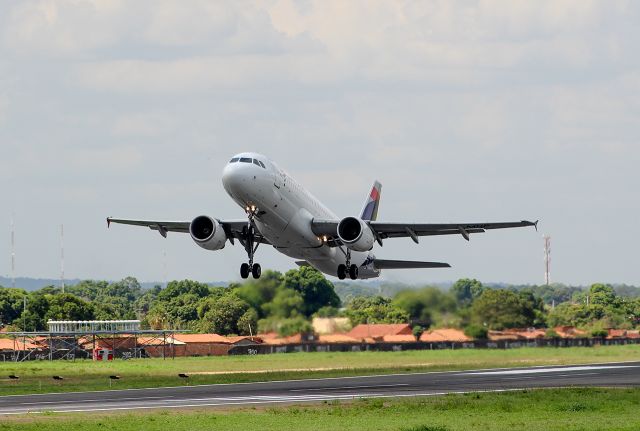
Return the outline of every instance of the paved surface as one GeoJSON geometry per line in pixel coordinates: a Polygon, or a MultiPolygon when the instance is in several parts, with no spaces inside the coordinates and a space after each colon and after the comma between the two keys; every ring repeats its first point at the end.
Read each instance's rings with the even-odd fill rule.
{"type": "Polygon", "coordinates": [[[528,388],[584,386],[640,386],[640,362],[505,369],[493,369],[456,372],[437,372],[270,382],[220,385],[207,385],[160,388],[13,396],[0,397],[0,415],[47,411],[56,412],[91,412],[150,409],[171,409],[212,406],[224,407],[266,404],[316,402],[328,400],[348,400],[360,398],[425,396],[476,391],[504,391],[528,388]]]}

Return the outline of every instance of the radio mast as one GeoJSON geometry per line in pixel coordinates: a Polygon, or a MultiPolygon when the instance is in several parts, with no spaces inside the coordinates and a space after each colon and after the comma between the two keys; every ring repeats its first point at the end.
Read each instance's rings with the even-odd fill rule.
{"type": "Polygon", "coordinates": [[[543,237],[544,243],[544,251],[545,273],[545,285],[549,285],[551,281],[550,278],[550,268],[551,238],[548,234],[543,237]]]}
{"type": "Polygon", "coordinates": [[[11,276],[12,288],[15,288],[15,229],[14,216],[12,213],[11,222],[11,276]]]}
{"type": "Polygon", "coordinates": [[[60,225],[61,255],[60,253],[61,261],[61,285],[62,293],[65,293],[65,283],[64,262],[64,225],[62,224],[60,225]]]}

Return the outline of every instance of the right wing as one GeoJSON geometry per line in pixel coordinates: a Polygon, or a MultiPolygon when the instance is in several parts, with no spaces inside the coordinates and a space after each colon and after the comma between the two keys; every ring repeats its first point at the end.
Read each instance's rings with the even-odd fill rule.
{"type": "Polygon", "coordinates": [[[445,235],[458,234],[468,241],[470,233],[482,233],[488,230],[533,226],[537,228],[537,222],[523,221],[515,222],[500,222],[478,223],[444,223],[440,224],[416,223],[370,222],[371,228],[382,238],[405,237],[410,237],[415,240],[416,237],[422,236],[445,235]]]}
{"type": "MultiPolygon", "coordinates": [[[[470,223],[406,223],[371,221],[367,222],[380,244],[383,239],[389,238],[408,237],[417,243],[419,237],[424,236],[447,235],[461,235],[464,239],[469,240],[470,234],[483,233],[487,230],[512,228],[532,226],[537,228],[537,222],[524,221],[510,222],[470,223]]],[[[341,220],[316,220],[315,218],[312,222],[312,231],[319,236],[327,236],[327,243],[331,246],[342,244],[337,237],[337,226],[341,220]]]]}
{"type": "MultiPolygon", "coordinates": [[[[112,223],[146,227],[159,232],[162,236],[166,238],[168,232],[189,233],[190,221],[162,221],[142,220],[120,219],[108,217],[106,222],[109,228],[112,223]]],[[[246,231],[248,224],[247,220],[217,220],[220,224],[230,242],[233,244],[235,238],[244,244],[246,237],[246,231]]],[[[269,242],[254,225],[255,231],[255,241],[265,244],[269,244],[269,242]]]]}

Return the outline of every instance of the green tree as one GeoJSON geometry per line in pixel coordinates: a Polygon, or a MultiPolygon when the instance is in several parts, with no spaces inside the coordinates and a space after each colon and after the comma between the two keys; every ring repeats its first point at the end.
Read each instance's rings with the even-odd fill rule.
{"type": "Polygon", "coordinates": [[[378,296],[374,297],[356,297],[349,303],[345,312],[354,326],[363,323],[408,323],[410,319],[409,313],[399,307],[392,304],[390,299],[378,296]]]}
{"type": "Polygon", "coordinates": [[[27,292],[21,289],[11,288],[5,288],[0,286],[0,327],[11,324],[22,314],[24,303],[24,299],[27,295],[27,292]]]}
{"type": "Polygon", "coordinates": [[[548,313],[547,320],[550,326],[568,325],[586,328],[596,326],[604,328],[616,327],[621,328],[632,328],[637,322],[637,312],[634,308],[634,300],[629,301],[616,295],[615,291],[610,285],[600,284],[595,284],[590,287],[589,291],[581,293],[574,297],[575,303],[562,303],[548,313]]]}
{"type": "Polygon", "coordinates": [[[263,308],[264,305],[270,303],[274,298],[277,292],[283,286],[283,279],[282,274],[276,271],[267,270],[263,272],[260,278],[256,280],[250,280],[241,285],[232,288],[237,295],[253,307],[258,313],[260,318],[265,317],[268,313],[263,308]]]}
{"type": "Polygon", "coordinates": [[[337,307],[326,306],[321,308],[314,314],[314,317],[328,318],[332,317],[336,317],[340,315],[340,311],[337,307]]]}
{"type": "Polygon", "coordinates": [[[279,336],[283,337],[303,333],[309,333],[313,331],[313,329],[309,321],[302,316],[297,316],[289,318],[281,318],[273,317],[262,319],[258,322],[259,331],[263,333],[272,332],[277,332],[279,336]]]}
{"type": "Polygon", "coordinates": [[[148,313],[157,317],[162,316],[166,324],[175,327],[184,326],[192,328],[198,325],[198,307],[202,299],[212,295],[220,295],[220,290],[210,288],[208,285],[190,280],[168,282],[167,287],[159,292],[156,300],[148,313]]]}
{"type": "Polygon", "coordinates": [[[466,278],[464,279],[460,279],[451,287],[451,291],[457,302],[460,307],[466,307],[471,305],[474,300],[480,296],[485,289],[481,282],[475,279],[470,279],[466,278]]]}
{"type": "Polygon", "coordinates": [[[90,320],[94,319],[94,308],[91,303],[68,293],[52,295],[45,295],[48,302],[48,309],[45,315],[45,320],[90,320]]]}
{"type": "Polygon", "coordinates": [[[283,318],[296,317],[304,314],[305,306],[303,297],[298,291],[282,287],[279,288],[272,301],[263,305],[262,307],[267,317],[283,318]]]}
{"type": "Polygon", "coordinates": [[[413,336],[417,339],[415,340],[419,340],[422,334],[424,333],[425,329],[425,328],[419,325],[415,325],[417,326],[413,326],[412,331],[413,336]]]}
{"type": "Polygon", "coordinates": [[[139,312],[141,316],[146,316],[149,312],[154,302],[156,301],[158,296],[162,289],[161,285],[157,285],[152,288],[142,293],[142,295],[138,298],[136,300],[133,307],[137,315],[139,312]]]}
{"type": "Polygon", "coordinates": [[[168,283],[167,287],[159,292],[158,297],[159,301],[169,301],[174,298],[187,294],[190,294],[200,298],[207,297],[210,293],[209,285],[191,280],[183,280],[181,281],[172,281],[168,283]]]}
{"type": "Polygon", "coordinates": [[[19,317],[21,329],[26,328],[26,330],[35,331],[47,329],[45,322],[45,317],[49,309],[49,302],[48,297],[51,295],[45,294],[39,291],[37,291],[30,294],[27,299],[27,307],[25,313],[19,317]]]}
{"type": "Polygon", "coordinates": [[[321,308],[326,306],[335,307],[340,306],[340,300],[334,289],[333,284],[325,278],[323,274],[314,268],[309,266],[304,266],[298,269],[294,269],[287,272],[284,277],[284,288],[293,289],[301,294],[304,303],[303,310],[304,315],[308,317],[314,314],[321,308]]]}
{"type": "Polygon", "coordinates": [[[465,327],[464,332],[467,336],[477,340],[483,340],[488,338],[488,329],[483,326],[475,324],[472,324],[465,327]]]}
{"type": "MultiPolygon", "coordinates": [[[[199,329],[205,332],[211,332],[222,335],[238,334],[245,331],[238,328],[238,323],[243,316],[250,308],[249,304],[234,294],[230,293],[214,300],[209,300],[209,305],[204,312],[199,324],[199,329]]],[[[248,327],[246,331],[248,334],[248,327]]]]}
{"type": "Polygon", "coordinates": [[[487,289],[474,301],[471,310],[471,318],[473,323],[480,326],[485,326],[491,329],[500,330],[510,328],[528,327],[533,325],[534,321],[533,317],[535,313],[530,304],[523,300],[519,295],[512,291],[503,289],[487,289]]]}
{"type": "Polygon", "coordinates": [[[410,314],[411,323],[427,328],[438,322],[443,320],[443,316],[456,311],[456,302],[452,295],[441,290],[435,287],[427,287],[417,290],[407,290],[399,292],[391,303],[410,314]]]}
{"type": "Polygon", "coordinates": [[[589,304],[597,304],[608,307],[618,308],[621,304],[620,298],[617,297],[615,292],[612,286],[598,283],[591,286],[589,290],[589,304]]]}
{"type": "Polygon", "coordinates": [[[238,334],[241,335],[255,335],[258,330],[258,314],[254,308],[249,308],[238,320],[237,324],[238,334]]]}

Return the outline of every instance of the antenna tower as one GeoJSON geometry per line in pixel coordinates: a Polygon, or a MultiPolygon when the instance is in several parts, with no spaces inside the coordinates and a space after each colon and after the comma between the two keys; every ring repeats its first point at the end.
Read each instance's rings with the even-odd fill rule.
{"type": "Polygon", "coordinates": [[[543,237],[544,241],[544,251],[545,273],[545,285],[549,285],[551,281],[550,278],[550,263],[551,257],[550,259],[551,247],[551,238],[548,234],[543,237]]]}
{"type": "Polygon", "coordinates": [[[14,217],[12,214],[11,223],[11,274],[12,288],[15,288],[15,228],[14,217]]]}
{"type": "Polygon", "coordinates": [[[65,225],[61,224],[60,228],[60,232],[61,238],[60,236],[61,253],[60,258],[61,256],[61,285],[62,293],[65,293],[65,285],[64,252],[64,226],[65,225]]]}

